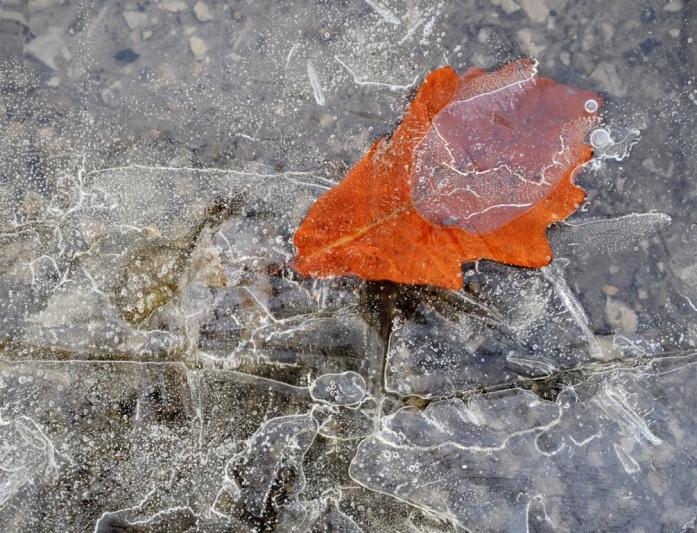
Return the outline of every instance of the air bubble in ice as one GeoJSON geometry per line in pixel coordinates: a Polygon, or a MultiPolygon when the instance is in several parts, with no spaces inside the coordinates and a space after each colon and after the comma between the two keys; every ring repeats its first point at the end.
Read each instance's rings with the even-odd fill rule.
{"type": "Polygon", "coordinates": [[[597,101],[593,99],[590,99],[586,101],[584,105],[584,109],[589,113],[593,113],[597,111],[599,106],[597,101]]]}
{"type": "Polygon", "coordinates": [[[607,129],[600,128],[593,131],[590,136],[590,141],[592,146],[596,148],[601,148],[610,144],[612,140],[607,129]]]}

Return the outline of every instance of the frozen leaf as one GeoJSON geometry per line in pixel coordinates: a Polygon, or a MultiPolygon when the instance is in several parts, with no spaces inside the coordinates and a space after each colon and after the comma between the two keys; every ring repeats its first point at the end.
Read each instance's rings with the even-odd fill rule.
{"type": "Polygon", "coordinates": [[[597,109],[597,96],[592,93],[571,88],[549,79],[536,77],[536,65],[531,61],[522,60],[508,65],[492,73],[472,68],[461,79],[454,99],[434,117],[425,136],[415,148],[411,188],[412,200],[417,212],[434,225],[459,227],[472,234],[489,234],[519,218],[551,193],[588,156],[583,140],[596,117],[587,110],[587,102],[592,101],[597,109]]]}
{"type": "Polygon", "coordinates": [[[522,59],[491,73],[473,68],[460,77],[448,66],[434,71],[424,81],[399,128],[390,139],[379,139],[339,185],[324,195],[311,208],[294,238],[297,249],[295,268],[304,275],[326,277],[353,273],[363,278],[459,288],[462,281],[460,266],[463,261],[487,258],[514,265],[540,267],[551,261],[551,251],[545,235],[547,226],[572,214],[584,197],[583,191],[572,183],[577,170],[591,157],[591,147],[585,144],[585,135],[596,121],[600,98],[593,93],[572,88],[537,76],[532,60],[522,59]]]}

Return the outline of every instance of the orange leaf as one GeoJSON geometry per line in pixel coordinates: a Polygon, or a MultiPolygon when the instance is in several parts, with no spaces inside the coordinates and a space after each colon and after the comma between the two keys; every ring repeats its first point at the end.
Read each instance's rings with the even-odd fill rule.
{"type": "Polygon", "coordinates": [[[536,63],[523,58],[490,73],[475,67],[459,77],[451,67],[441,67],[427,76],[394,136],[378,140],[338,185],[319,199],[310,209],[294,237],[297,252],[293,267],[303,275],[325,277],[352,274],[371,280],[388,280],[412,284],[427,284],[456,289],[462,285],[461,263],[484,258],[525,267],[542,267],[552,260],[545,229],[552,223],[564,219],[578,208],[586,193],[573,182],[576,173],[593,155],[584,138],[598,120],[597,111],[601,104],[599,95],[536,76],[536,63]]]}

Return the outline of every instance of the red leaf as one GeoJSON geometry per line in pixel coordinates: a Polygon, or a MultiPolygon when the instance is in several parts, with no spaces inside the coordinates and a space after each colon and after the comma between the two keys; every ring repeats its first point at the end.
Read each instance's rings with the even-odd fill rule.
{"type": "Polygon", "coordinates": [[[456,289],[462,287],[461,263],[483,258],[525,267],[541,267],[551,262],[551,250],[545,235],[547,226],[572,214],[583,200],[586,193],[572,182],[576,173],[593,154],[584,139],[598,119],[596,110],[602,104],[598,95],[535,76],[535,63],[523,58],[490,73],[474,67],[460,77],[448,66],[429,73],[393,137],[379,139],[340,184],[320,198],[311,208],[294,237],[297,253],[293,266],[300,274],[321,277],[354,274],[366,279],[441,286],[456,289]],[[591,100],[596,103],[595,109],[586,105],[591,100]]]}

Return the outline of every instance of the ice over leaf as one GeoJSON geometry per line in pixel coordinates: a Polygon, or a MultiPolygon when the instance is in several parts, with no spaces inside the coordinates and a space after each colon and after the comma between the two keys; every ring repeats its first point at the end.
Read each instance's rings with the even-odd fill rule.
{"type": "Polygon", "coordinates": [[[366,279],[459,288],[462,282],[461,262],[485,258],[517,266],[542,267],[551,261],[551,250],[546,237],[546,227],[574,212],[584,197],[584,191],[573,183],[575,175],[593,153],[584,139],[598,119],[597,112],[601,101],[598,95],[536,76],[536,64],[530,59],[520,59],[490,73],[475,67],[459,77],[451,67],[440,68],[428,75],[418,91],[403,120],[391,138],[380,138],[340,183],[314,203],[294,237],[297,250],[294,266],[301,274],[322,277],[354,274],[366,279]]]}
{"type": "Polygon", "coordinates": [[[489,233],[518,218],[545,197],[574,169],[583,153],[584,139],[592,121],[585,102],[597,102],[597,96],[592,93],[563,85],[549,79],[536,77],[536,66],[532,61],[524,60],[507,65],[492,74],[475,68],[464,75],[455,98],[434,117],[427,133],[414,151],[414,171],[411,176],[412,201],[419,214],[432,223],[444,226],[457,226],[471,233],[489,233]]]}

